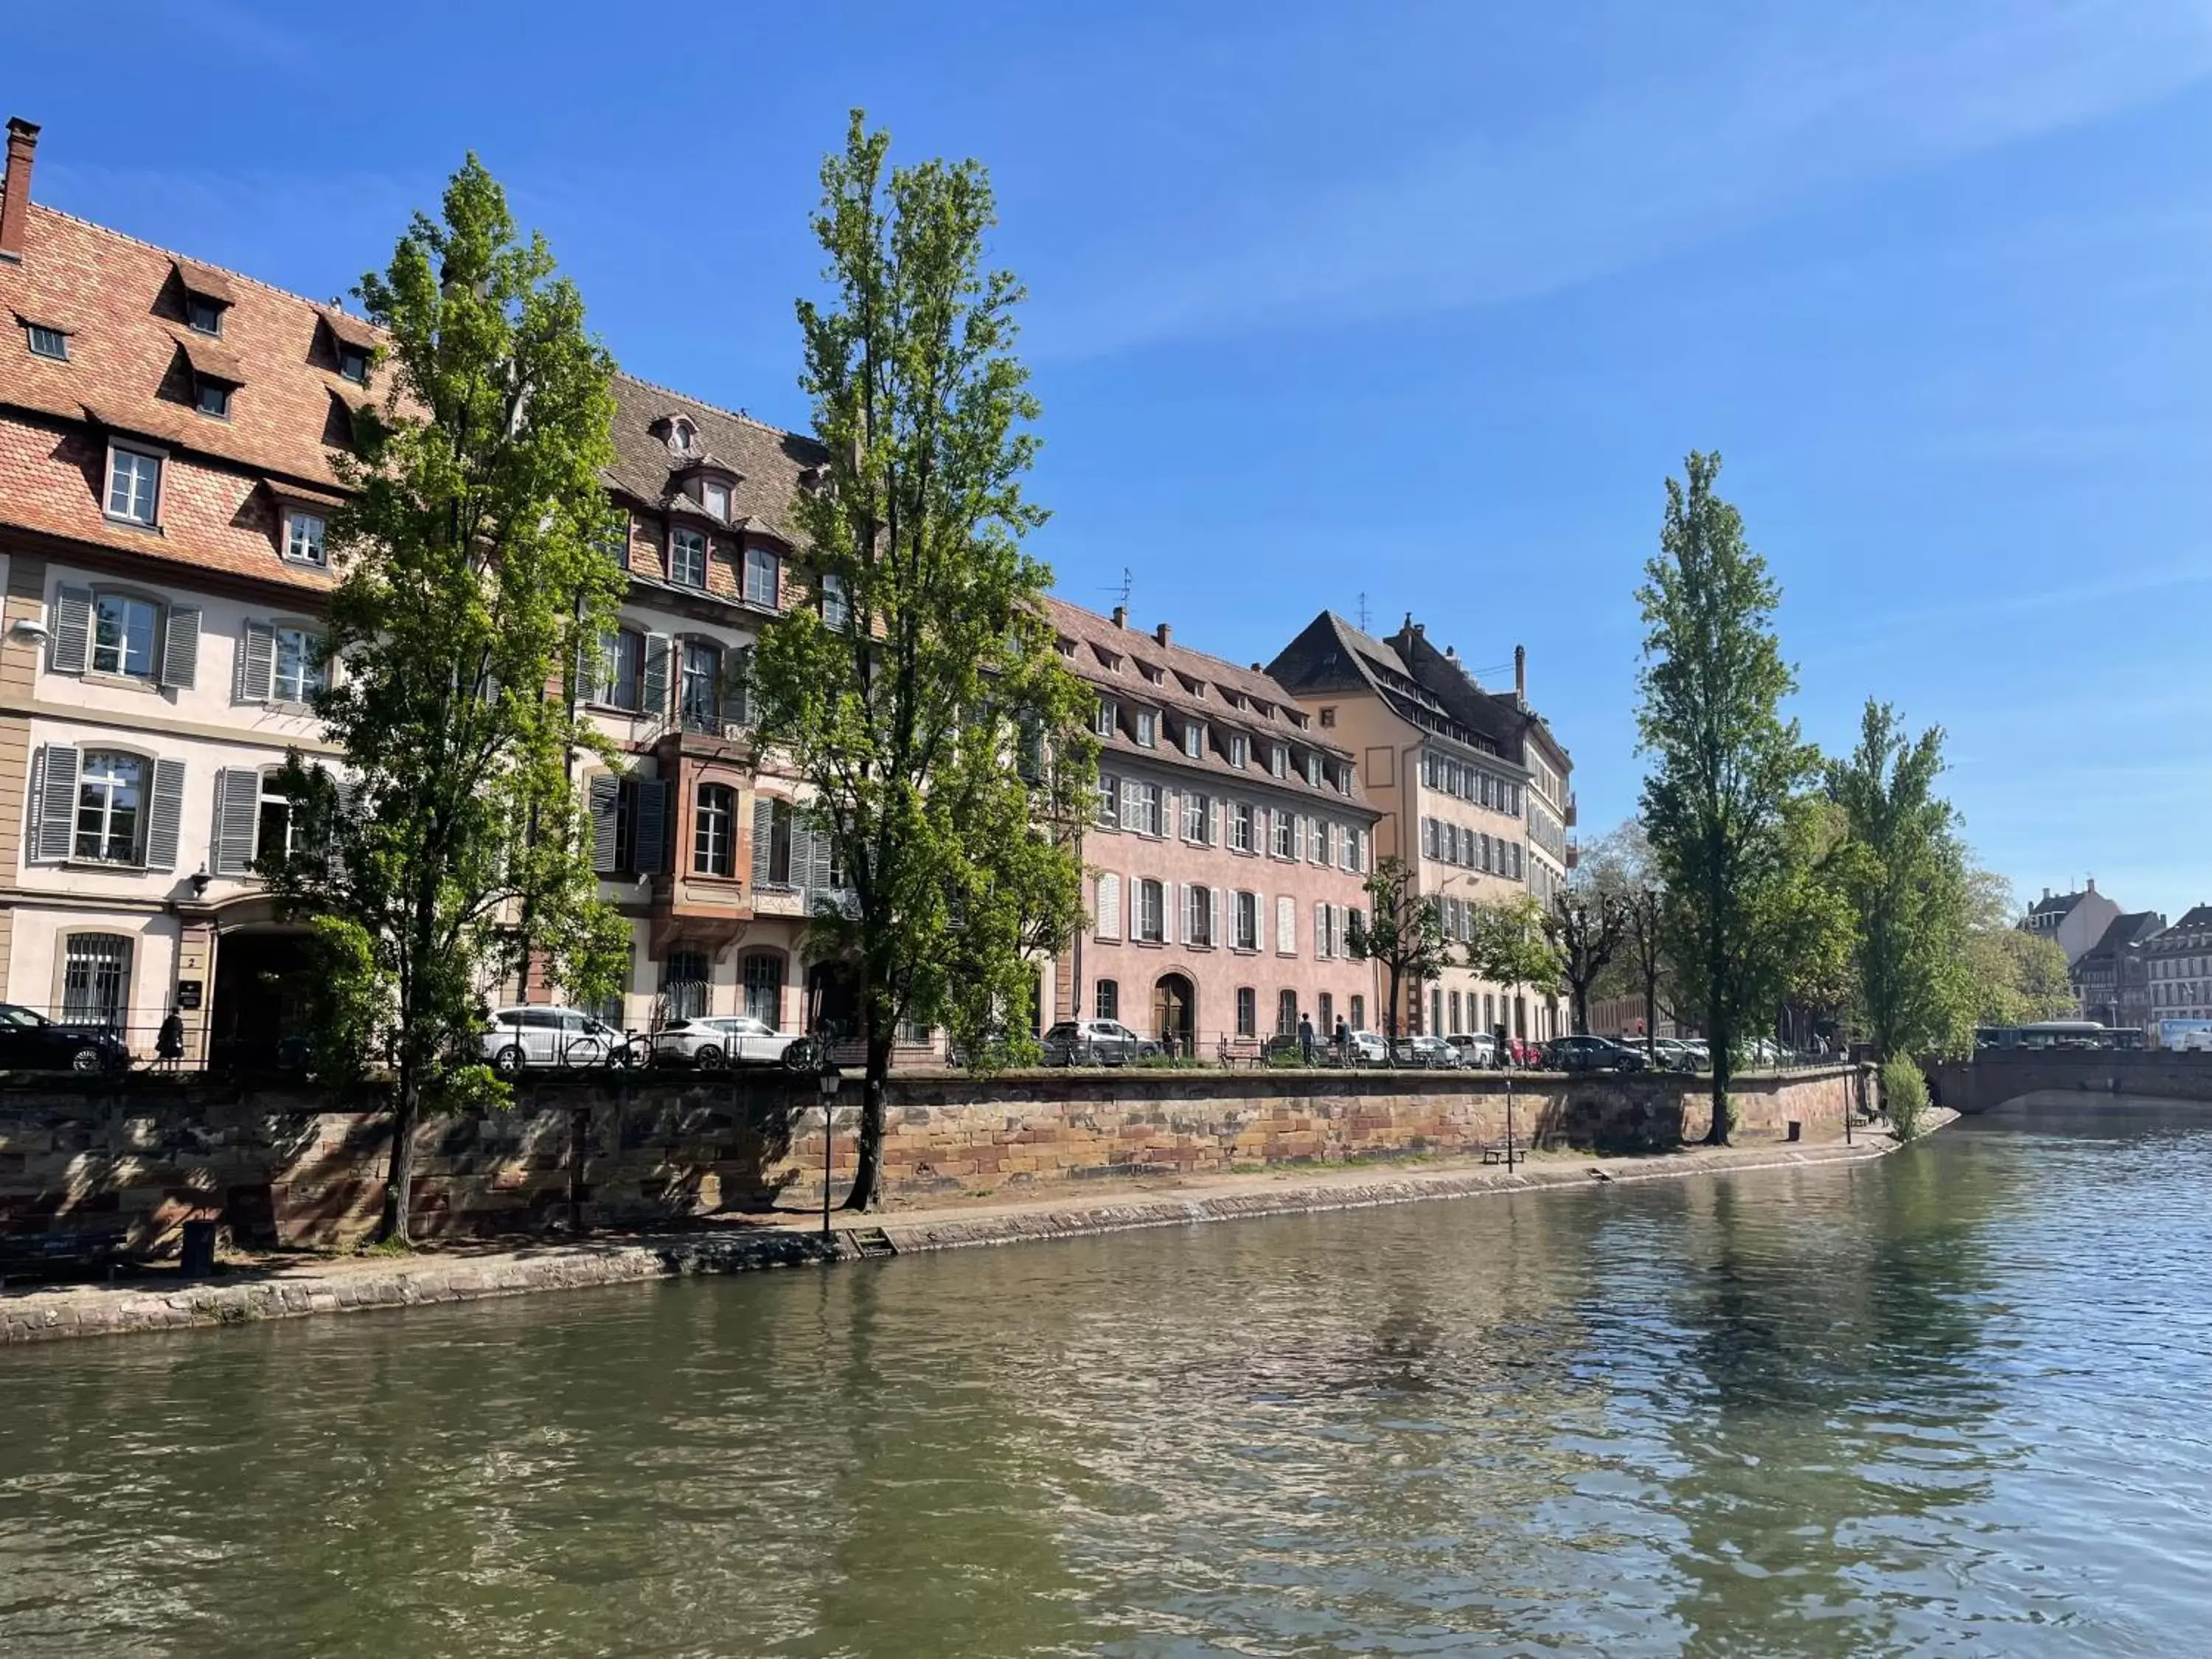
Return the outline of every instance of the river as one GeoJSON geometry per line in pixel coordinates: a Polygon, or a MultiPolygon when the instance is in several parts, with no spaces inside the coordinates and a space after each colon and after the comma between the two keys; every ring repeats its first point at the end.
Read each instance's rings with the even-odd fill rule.
{"type": "Polygon", "coordinates": [[[0,1352],[0,1655],[57,1656],[1106,1655],[1553,1653],[1753,1656],[2197,1654],[2212,1648],[2212,1112],[2143,1110],[1963,1124],[1878,1164],[1448,1201],[760,1275],[0,1352]]]}

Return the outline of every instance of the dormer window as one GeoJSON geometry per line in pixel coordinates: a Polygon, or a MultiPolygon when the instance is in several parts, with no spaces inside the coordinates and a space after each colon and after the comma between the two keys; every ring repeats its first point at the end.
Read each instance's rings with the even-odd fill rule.
{"type": "Polygon", "coordinates": [[[1203,758],[1206,750],[1206,728],[1203,722],[1188,721],[1183,727],[1183,750],[1187,756],[1194,758],[1203,758]]]}
{"type": "Polygon", "coordinates": [[[1157,684],[1161,684],[1164,678],[1163,671],[1158,666],[1139,662],[1139,666],[1141,673],[1147,683],[1157,684]]]}
{"type": "Polygon", "coordinates": [[[1150,748],[1156,746],[1158,715],[1152,710],[1139,710],[1134,716],[1134,735],[1136,743],[1140,746],[1150,748]]]}
{"type": "Polygon", "coordinates": [[[728,484],[721,481],[710,479],[703,482],[702,488],[702,502],[707,511],[720,519],[726,520],[729,515],[731,496],[728,484]]]}
{"type": "Polygon", "coordinates": [[[365,386],[368,378],[370,357],[368,352],[357,345],[342,343],[337,349],[338,372],[342,378],[365,386]]]}
{"type": "Polygon", "coordinates": [[[200,295],[187,295],[185,307],[187,325],[196,331],[213,337],[221,337],[225,306],[200,295]]]}
{"type": "Polygon", "coordinates": [[[1310,754],[1306,757],[1305,775],[1309,786],[1317,788],[1321,787],[1322,780],[1322,760],[1318,755],[1310,754]]]}
{"type": "Polygon", "coordinates": [[[1290,752],[1287,744],[1275,744],[1271,746],[1269,766],[1271,775],[1279,779],[1287,777],[1290,752]]]}
{"type": "Polygon", "coordinates": [[[706,538],[701,532],[678,527],[672,534],[671,579],[678,584],[696,588],[704,588],[707,584],[708,556],[706,538]]]}
{"type": "Polygon", "coordinates": [[[1118,709],[1116,703],[1112,699],[1102,698],[1098,701],[1094,716],[1093,729],[1095,735],[1102,738],[1111,738],[1117,732],[1118,709]]]}
{"type": "Polygon", "coordinates": [[[284,556],[287,560],[320,568],[326,563],[325,539],[328,520],[321,514],[295,508],[286,510],[284,556]]]}
{"type": "Polygon", "coordinates": [[[29,349],[33,355],[64,362],[69,361],[68,332],[57,327],[34,323],[27,323],[29,349]]]}
{"type": "Polygon", "coordinates": [[[689,420],[679,416],[671,422],[667,441],[668,447],[674,454],[688,456],[693,453],[696,446],[696,428],[689,420]]]}
{"type": "Polygon", "coordinates": [[[228,383],[205,377],[197,377],[195,383],[195,407],[198,412],[223,420],[229,419],[233,387],[228,383]]]}
{"type": "Polygon", "coordinates": [[[1249,757],[1249,740],[1243,733],[1231,733],[1228,741],[1229,763],[1233,766],[1241,769],[1248,766],[1249,757]]]}

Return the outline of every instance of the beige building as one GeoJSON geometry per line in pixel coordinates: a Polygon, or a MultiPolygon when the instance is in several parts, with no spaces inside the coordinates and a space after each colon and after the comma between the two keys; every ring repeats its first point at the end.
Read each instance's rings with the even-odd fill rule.
{"type": "MultiPolygon", "coordinates": [[[[1390,640],[1376,640],[1333,613],[1323,612],[1267,668],[1314,718],[1320,735],[1358,757],[1363,791],[1377,813],[1376,854],[1402,857],[1413,869],[1416,890],[1437,903],[1455,953],[1470,938],[1474,908],[1529,893],[1547,896],[1565,874],[1569,759],[1521,695],[1490,692],[1463,668],[1455,651],[1434,647],[1412,617],[1390,640]],[[1532,848],[1531,811],[1540,814],[1553,846],[1532,848]]],[[[1404,1030],[1445,1036],[1507,1025],[1515,1036],[1537,1042],[1564,1031],[1559,998],[1553,988],[1508,990],[1457,964],[1411,995],[1399,1018],[1404,1030]]]]}

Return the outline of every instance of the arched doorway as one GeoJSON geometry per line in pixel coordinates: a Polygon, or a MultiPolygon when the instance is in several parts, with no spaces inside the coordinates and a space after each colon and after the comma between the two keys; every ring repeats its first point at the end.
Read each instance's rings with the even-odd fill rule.
{"type": "Polygon", "coordinates": [[[1194,1052],[1194,992],[1190,980],[1180,974],[1172,973],[1162,976],[1156,983],[1153,1012],[1153,1034],[1164,1044],[1171,1044],[1173,1053],[1188,1056],[1194,1052]]]}
{"type": "Polygon", "coordinates": [[[272,1067],[289,1056],[286,1047],[307,1037],[314,1018],[311,988],[315,981],[307,933],[299,930],[256,927],[223,931],[218,935],[209,1030],[209,1063],[216,1069],[272,1067]]]}

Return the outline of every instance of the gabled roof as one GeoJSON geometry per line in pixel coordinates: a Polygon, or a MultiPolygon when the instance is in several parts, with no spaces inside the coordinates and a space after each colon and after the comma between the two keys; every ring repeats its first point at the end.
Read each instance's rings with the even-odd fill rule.
{"type": "Polygon", "coordinates": [[[2093,956],[2118,954],[2127,947],[2142,943],[2160,933],[2165,927],[2164,916],[2154,912],[2124,913],[2112,920],[2097,942],[2083,953],[2083,960],[2093,956]]]}
{"type": "Polygon", "coordinates": [[[2053,915],[2062,916],[2068,914],[2087,896],[2086,890],[2053,896],[2046,893],[2045,896],[2030,906],[2028,915],[2053,915]]]}
{"type": "Polygon", "coordinates": [[[1332,611],[1323,611],[1270,663],[1267,672],[1297,696],[1308,699],[1334,693],[1368,691],[1382,699],[1402,720],[1480,752],[1503,756],[1504,749],[1496,735],[1468,719],[1468,709],[1450,685],[1435,686],[1400,650],[1401,641],[1378,641],[1332,611]]]}
{"type": "Polygon", "coordinates": [[[612,383],[617,410],[613,435],[617,459],[605,475],[611,487],[648,507],[665,510],[682,494],[678,480],[703,466],[734,475],[730,517],[732,526],[753,529],[795,546],[799,538],[792,507],[805,472],[827,462],[828,453],[811,439],[793,434],[618,372],[612,383]],[[691,453],[674,453],[655,428],[679,415],[690,422],[698,438],[691,453]]]}

